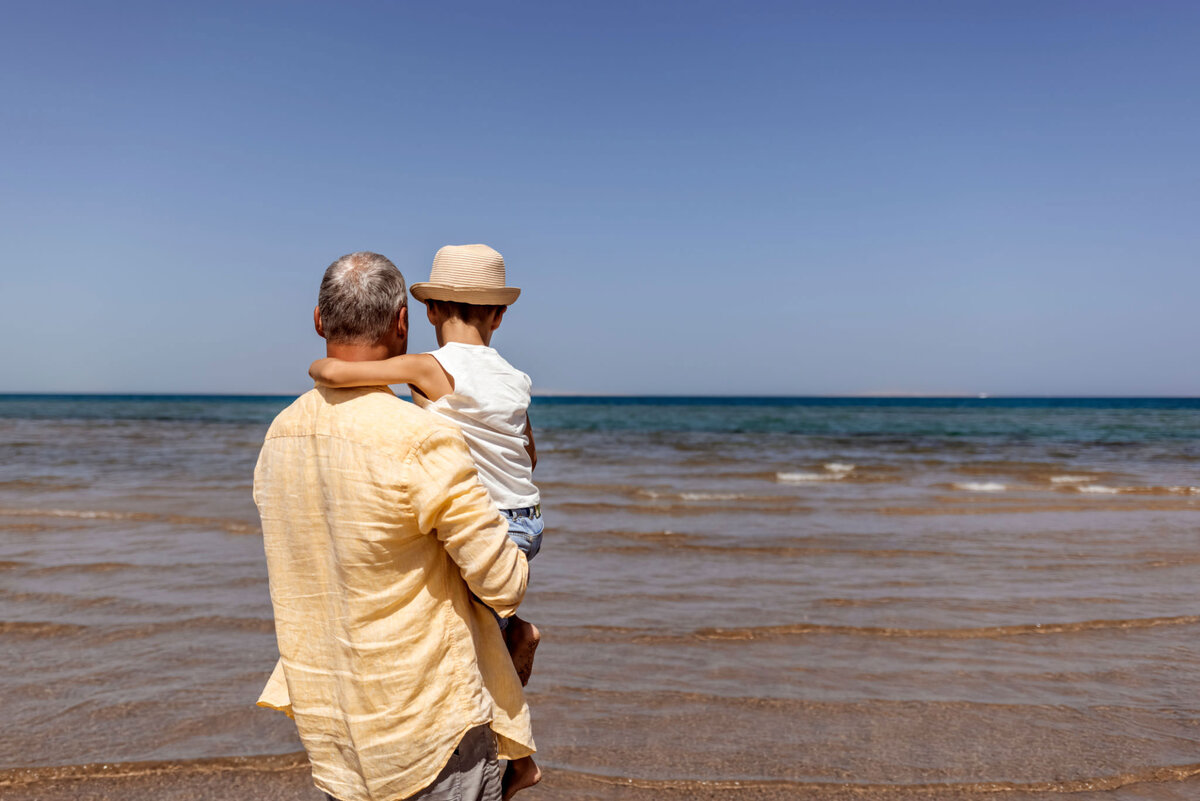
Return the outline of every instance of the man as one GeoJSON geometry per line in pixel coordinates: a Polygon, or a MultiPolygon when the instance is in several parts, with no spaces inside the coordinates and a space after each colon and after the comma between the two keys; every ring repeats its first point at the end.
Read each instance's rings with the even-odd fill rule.
{"type": "MultiPolygon", "coordinates": [[[[528,575],[527,559],[507,537],[507,523],[488,499],[459,431],[380,387],[337,389],[317,386],[279,414],[270,427],[255,472],[254,496],[260,512],[281,659],[259,702],[292,714],[311,764],[315,785],[335,801],[390,801],[407,798],[500,799],[501,787],[497,758],[518,759],[535,751],[522,689],[488,605],[502,616],[511,616],[522,599],[528,575]]],[[[406,353],[408,323],[404,278],[391,262],[377,254],[361,252],[342,257],[327,268],[313,320],[330,356],[348,360],[374,360],[406,353]]]]}

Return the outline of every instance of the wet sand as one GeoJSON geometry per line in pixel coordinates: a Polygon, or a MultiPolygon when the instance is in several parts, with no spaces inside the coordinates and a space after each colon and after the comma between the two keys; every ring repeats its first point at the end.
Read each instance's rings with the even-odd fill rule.
{"type": "MultiPolygon", "coordinates": [[[[1000,798],[1006,801],[1040,801],[1060,797],[1078,801],[1165,801],[1200,797],[1200,764],[1167,768],[1137,776],[1115,774],[1080,782],[1011,784],[1007,786],[962,784],[874,785],[850,782],[834,784],[781,781],[714,781],[634,779],[548,768],[543,783],[518,797],[527,801],[657,801],[719,801],[980,801],[1000,798]]],[[[323,796],[312,785],[306,758],[301,754],[159,762],[119,763],[0,771],[0,795],[7,801],[311,801],[323,801],[323,796]]],[[[657,755],[668,762],[671,754],[657,755]]]]}

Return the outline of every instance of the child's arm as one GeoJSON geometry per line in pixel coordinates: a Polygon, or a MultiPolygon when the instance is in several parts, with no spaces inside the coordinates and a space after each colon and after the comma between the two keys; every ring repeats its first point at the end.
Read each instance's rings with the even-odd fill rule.
{"type": "Polygon", "coordinates": [[[531,461],[531,469],[535,469],[537,464],[537,457],[532,426],[528,414],[524,433],[527,439],[527,443],[525,449],[530,457],[531,461]]]}
{"type": "Polygon", "coordinates": [[[403,383],[409,385],[431,400],[435,400],[453,391],[453,380],[444,370],[436,358],[428,354],[412,354],[399,356],[377,361],[348,361],[329,357],[317,360],[310,367],[309,374],[319,384],[334,387],[353,387],[403,383]]]}

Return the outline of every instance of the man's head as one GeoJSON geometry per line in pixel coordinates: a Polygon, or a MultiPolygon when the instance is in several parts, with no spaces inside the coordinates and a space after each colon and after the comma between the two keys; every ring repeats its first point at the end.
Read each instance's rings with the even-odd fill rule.
{"type": "Polygon", "coordinates": [[[329,266],[322,280],[314,320],[317,333],[327,340],[327,349],[339,350],[341,359],[360,351],[371,353],[358,358],[379,358],[403,354],[407,349],[407,293],[403,276],[391,261],[379,254],[368,252],[356,252],[342,257],[329,266]]]}

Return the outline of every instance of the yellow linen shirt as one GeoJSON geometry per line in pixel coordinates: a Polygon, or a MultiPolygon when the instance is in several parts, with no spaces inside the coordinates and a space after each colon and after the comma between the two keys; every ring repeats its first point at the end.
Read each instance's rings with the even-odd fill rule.
{"type": "Polygon", "coordinates": [[[269,428],[255,471],[254,496],[261,517],[280,660],[258,703],[292,714],[310,760],[316,787],[343,801],[390,801],[414,794],[434,780],[468,729],[490,722],[503,758],[518,758],[534,752],[528,712],[520,683],[492,614],[472,594],[503,616],[511,615],[524,595],[528,574],[526,558],[507,536],[507,525],[481,485],[460,432],[381,387],[339,389],[317,387],[283,410],[269,428]]]}

